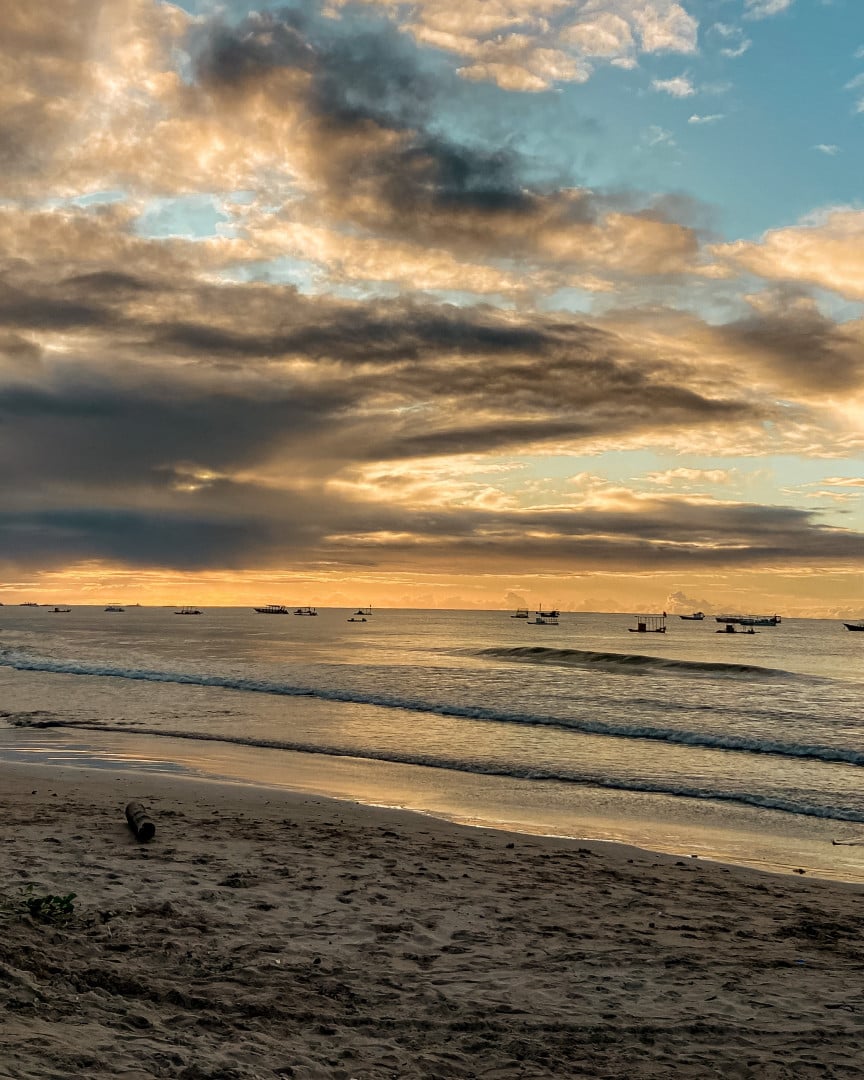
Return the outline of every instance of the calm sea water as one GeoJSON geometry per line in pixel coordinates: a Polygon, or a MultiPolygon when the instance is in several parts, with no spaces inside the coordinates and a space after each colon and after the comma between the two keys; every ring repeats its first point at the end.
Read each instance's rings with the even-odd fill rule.
{"type": "Polygon", "coordinates": [[[116,613],[81,607],[62,615],[47,608],[0,608],[0,753],[5,758],[185,772],[277,785],[416,809],[473,823],[507,825],[518,829],[624,840],[660,849],[864,880],[864,636],[848,632],[841,623],[790,619],[752,635],[719,633],[714,619],[693,623],[670,616],[666,635],[629,633],[635,619],[625,615],[564,613],[558,626],[535,626],[501,612],[376,610],[365,623],[348,622],[351,610],[321,610],[318,617],[261,615],[249,609],[208,609],[198,616],[177,616],[173,609],[137,607],[116,613]]]}

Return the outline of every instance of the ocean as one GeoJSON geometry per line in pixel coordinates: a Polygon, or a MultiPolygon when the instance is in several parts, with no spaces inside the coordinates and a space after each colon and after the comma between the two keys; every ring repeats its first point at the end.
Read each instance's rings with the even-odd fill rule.
{"type": "Polygon", "coordinates": [[[318,617],[258,614],[247,608],[209,608],[195,616],[178,616],[173,608],[127,607],[122,613],[80,606],[67,613],[8,604],[0,609],[0,760],[96,766],[128,779],[129,769],[224,779],[405,808],[478,826],[627,842],[650,850],[864,882],[864,636],[848,632],[840,621],[786,620],[752,634],[725,634],[711,616],[698,623],[669,616],[667,634],[628,633],[636,619],[624,614],[562,613],[558,626],[535,625],[502,612],[375,609],[365,622],[348,622],[355,609],[319,609],[318,617]]]}

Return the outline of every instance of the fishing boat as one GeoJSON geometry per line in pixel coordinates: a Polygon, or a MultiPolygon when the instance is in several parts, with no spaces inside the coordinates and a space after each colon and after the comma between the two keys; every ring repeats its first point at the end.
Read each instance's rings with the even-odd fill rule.
{"type": "Polygon", "coordinates": [[[558,609],[540,610],[535,611],[535,618],[530,620],[530,623],[536,625],[559,625],[559,618],[560,612],[558,609]]]}
{"type": "Polygon", "coordinates": [[[694,613],[686,614],[680,614],[679,618],[683,620],[698,621],[704,620],[705,616],[703,612],[699,611],[694,613]]]}
{"type": "Polygon", "coordinates": [[[864,631],[864,621],[860,622],[844,622],[845,627],[850,631],[864,631]]]}
{"type": "Polygon", "coordinates": [[[723,629],[718,629],[715,633],[722,634],[747,634],[752,635],[756,633],[755,629],[751,626],[738,630],[735,624],[730,622],[725,625],[723,629]]]}
{"type": "Polygon", "coordinates": [[[509,617],[516,619],[529,619],[529,611],[526,607],[525,609],[518,609],[509,617]]]}
{"type": "Polygon", "coordinates": [[[650,632],[659,633],[666,633],[666,613],[657,615],[639,615],[635,616],[638,624],[634,627],[628,627],[629,632],[644,633],[650,632]]]}
{"type": "Polygon", "coordinates": [[[37,607],[40,605],[36,602],[23,602],[18,606],[27,607],[37,607]]]}
{"type": "Polygon", "coordinates": [[[104,611],[107,612],[124,612],[125,608],[121,605],[115,604],[105,606],[104,611]]]}
{"type": "Polygon", "coordinates": [[[358,616],[352,616],[347,619],[348,622],[355,623],[360,622],[364,623],[368,621],[365,616],[356,617],[358,616]]]}
{"type": "Polygon", "coordinates": [[[286,606],[277,604],[264,605],[253,609],[256,613],[286,615],[290,613],[288,608],[286,606]]]}
{"type": "Polygon", "coordinates": [[[781,617],[775,614],[770,616],[753,615],[743,616],[738,619],[739,624],[746,627],[765,626],[775,626],[781,624],[781,617]]]}
{"type": "Polygon", "coordinates": [[[192,607],[183,607],[174,612],[178,615],[198,615],[202,614],[202,610],[192,607]]]}
{"type": "Polygon", "coordinates": [[[355,612],[355,616],[364,616],[364,617],[372,615],[372,606],[370,605],[366,607],[362,607],[358,608],[355,612]]]}
{"type": "Polygon", "coordinates": [[[71,613],[71,607],[64,607],[56,606],[50,609],[51,613],[71,613]]]}
{"type": "Polygon", "coordinates": [[[294,610],[294,615],[309,616],[317,616],[318,614],[317,610],[313,607],[307,606],[299,607],[294,610]]]}

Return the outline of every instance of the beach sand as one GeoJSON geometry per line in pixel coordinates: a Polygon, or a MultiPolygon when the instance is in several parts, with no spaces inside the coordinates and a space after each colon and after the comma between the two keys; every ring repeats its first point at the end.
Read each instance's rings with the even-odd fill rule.
{"type": "Polygon", "coordinates": [[[861,887],[747,870],[605,844],[527,836],[457,826],[421,816],[273,790],[130,773],[10,765],[3,768],[0,935],[0,1076],[17,1080],[88,1078],[219,1080],[283,1077],[376,1080],[380,1078],[691,1077],[791,1078],[864,1076],[864,912],[861,887]],[[75,893],[73,915],[44,920],[29,914],[26,898],[75,893]],[[130,799],[144,803],[157,825],[155,839],[140,844],[126,824],[123,808],[130,799]]]}

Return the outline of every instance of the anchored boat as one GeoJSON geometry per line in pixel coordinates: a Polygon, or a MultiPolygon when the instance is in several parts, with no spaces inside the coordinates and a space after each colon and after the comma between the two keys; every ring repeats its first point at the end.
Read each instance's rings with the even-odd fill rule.
{"type": "Polygon", "coordinates": [[[637,623],[636,627],[628,627],[629,632],[644,633],[650,632],[659,633],[666,633],[666,616],[665,612],[662,614],[656,615],[640,615],[636,616],[637,623]]]}
{"type": "Polygon", "coordinates": [[[559,625],[559,617],[560,613],[559,609],[542,610],[535,611],[535,618],[529,621],[535,625],[559,625]]]}

